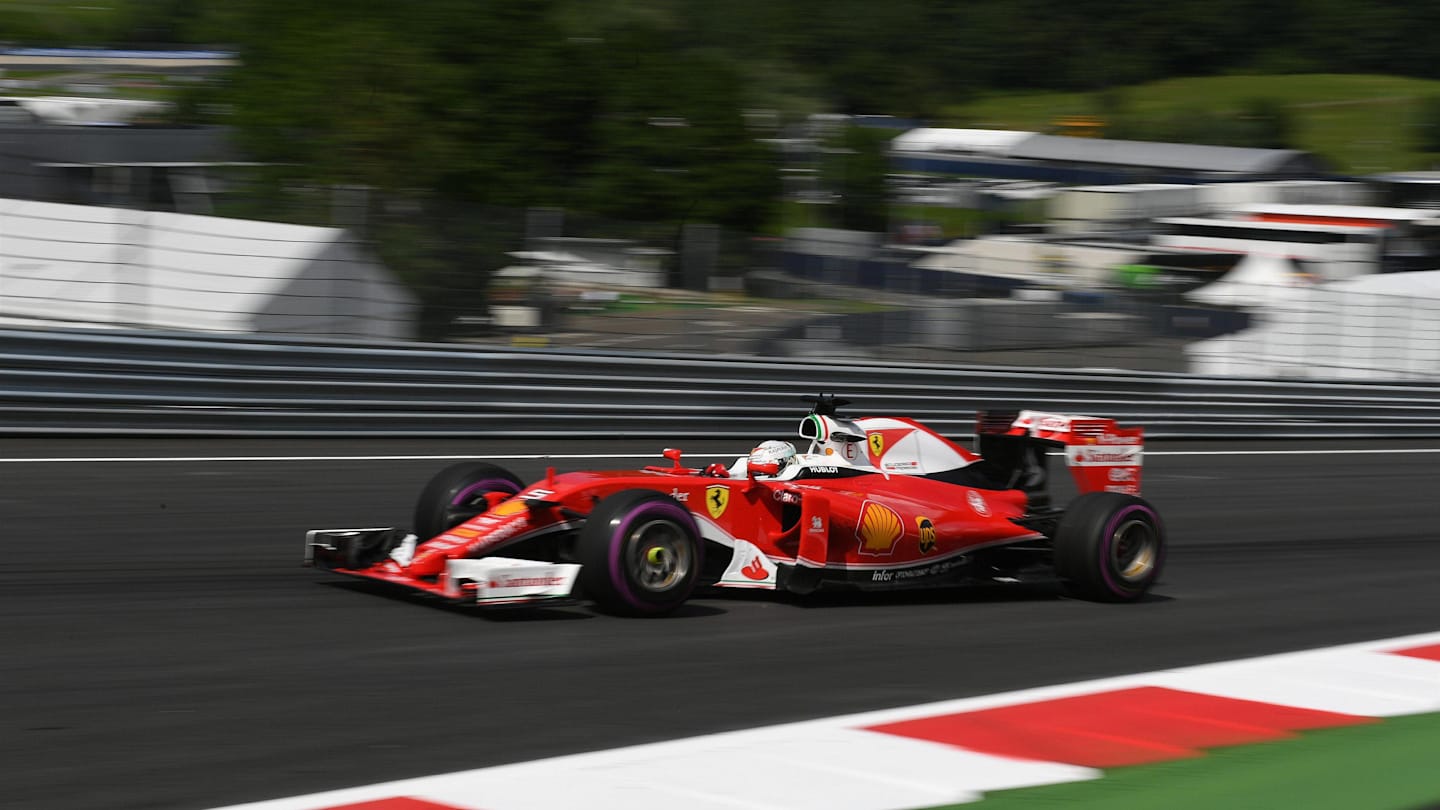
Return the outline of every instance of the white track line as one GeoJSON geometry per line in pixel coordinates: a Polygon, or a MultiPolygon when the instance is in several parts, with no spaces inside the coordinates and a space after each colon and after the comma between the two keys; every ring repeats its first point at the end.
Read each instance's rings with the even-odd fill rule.
{"type": "MultiPolygon", "coordinates": [[[[592,454],[465,454],[269,456],[77,457],[0,458],[0,464],[45,463],[162,463],[237,462],[323,462],[346,461],[428,461],[453,460],[538,460],[651,459],[662,465],[665,461],[656,453],[632,454],[596,453],[592,454]]],[[[1145,457],[1176,456],[1346,455],[1375,454],[1440,454],[1440,448],[1361,448],[1326,450],[1267,450],[1145,451],[1145,457]]],[[[744,453],[688,453],[685,458],[698,459],[721,458],[730,459],[744,453]]],[[[1049,453],[1062,457],[1064,453],[1049,453]]]]}
{"type": "Polygon", "coordinates": [[[679,807],[713,810],[902,810],[978,800],[988,791],[1100,778],[1101,771],[1065,763],[1001,757],[956,746],[874,732],[869,726],[1128,688],[1157,686],[1277,705],[1377,717],[1440,711],[1440,662],[1392,655],[1388,651],[1440,643],[1439,632],[1067,684],[686,738],[258,802],[229,810],[334,810],[352,803],[407,796],[441,802],[448,807],[496,810],[566,810],[577,807],[622,810],[668,810],[679,807]]]}
{"type": "MultiPolygon", "coordinates": [[[[305,456],[215,456],[141,457],[45,457],[6,459],[0,457],[0,463],[89,463],[134,462],[156,463],[171,462],[243,462],[247,461],[284,462],[453,460],[579,460],[606,459],[650,459],[661,465],[668,465],[669,461],[656,453],[639,454],[527,454],[387,455],[305,456]]],[[[687,454],[684,458],[723,458],[732,459],[743,453],[708,454],[687,454]]]]}

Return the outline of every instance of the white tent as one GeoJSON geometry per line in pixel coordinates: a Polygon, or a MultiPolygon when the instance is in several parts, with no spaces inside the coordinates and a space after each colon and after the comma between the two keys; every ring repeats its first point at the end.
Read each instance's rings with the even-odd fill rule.
{"type": "Polygon", "coordinates": [[[54,124],[81,125],[108,124],[124,124],[146,115],[162,113],[168,110],[171,105],[165,102],[140,100],[81,97],[37,97],[7,96],[0,98],[0,102],[6,102],[20,107],[42,122],[54,124]]]}
{"type": "Polygon", "coordinates": [[[1294,289],[1286,298],[1252,310],[1256,325],[1241,332],[1195,343],[1186,348],[1192,373],[1273,377],[1377,379],[1440,379],[1440,270],[1367,276],[1308,288],[1294,289]]]}
{"type": "Polygon", "coordinates": [[[343,230],[180,214],[0,199],[0,316],[13,322],[83,324],[223,332],[405,339],[414,337],[416,298],[343,230]]]}
{"type": "Polygon", "coordinates": [[[1207,305],[1259,307],[1293,298],[1298,291],[1311,286],[1312,280],[1300,270],[1292,260],[1286,257],[1257,253],[1250,253],[1220,278],[1185,294],[1186,299],[1207,305]]]}
{"type": "Polygon", "coordinates": [[[906,152],[944,152],[973,154],[1006,155],[1013,146],[1037,134],[1033,131],[933,128],[915,128],[891,139],[891,150],[906,152]]]}

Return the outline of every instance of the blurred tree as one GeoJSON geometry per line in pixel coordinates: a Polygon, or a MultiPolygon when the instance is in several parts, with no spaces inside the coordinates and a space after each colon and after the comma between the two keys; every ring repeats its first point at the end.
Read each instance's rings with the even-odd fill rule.
{"type": "Polygon", "coordinates": [[[1434,96],[1423,99],[1417,106],[1414,128],[1414,137],[1418,148],[1425,152],[1440,153],[1440,96],[1434,96]]]}
{"type": "Polygon", "coordinates": [[[424,0],[404,8],[346,0],[323,0],[286,14],[282,0],[256,0],[233,91],[237,122],[249,147],[261,160],[293,166],[298,179],[327,183],[359,183],[384,190],[425,189],[470,202],[490,204],[584,206],[613,216],[678,221],[697,217],[734,227],[755,228],[767,215],[775,172],[742,123],[740,77],[722,58],[678,49],[667,32],[657,25],[635,24],[616,31],[599,24],[591,36],[566,35],[555,0],[479,5],[458,0],[424,0]]]}
{"type": "Polygon", "coordinates": [[[374,232],[383,255],[419,289],[426,304],[426,334],[435,334],[455,303],[482,295],[489,271],[506,263],[504,252],[520,247],[523,230],[510,222],[490,228],[463,218],[485,206],[559,206],[625,219],[679,224],[700,221],[753,232],[765,224],[779,186],[770,150],[757,143],[743,122],[741,76],[718,54],[679,46],[666,18],[572,18],[563,0],[476,4],[468,0],[419,0],[403,7],[363,0],[318,0],[294,8],[281,0],[252,0],[239,40],[242,64],[226,90],[244,143],[252,155],[288,174],[288,185],[360,185],[374,190],[383,212],[374,232]]]}
{"type": "Polygon", "coordinates": [[[1294,129],[1293,116],[1285,104],[1278,100],[1266,98],[1257,98],[1247,102],[1240,113],[1240,120],[1244,126],[1241,135],[1242,143],[1236,144],[1256,148],[1270,148],[1281,149],[1294,147],[1294,129]]]}
{"type": "Polygon", "coordinates": [[[888,226],[888,191],[887,187],[888,159],[886,152],[890,138],[896,133],[889,130],[851,126],[842,129],[838,135],[825,144],[821,175],[823,185],[839,194],[835,204],[837,225],[842,228],[870,231],[885,231],[888,226]]]}

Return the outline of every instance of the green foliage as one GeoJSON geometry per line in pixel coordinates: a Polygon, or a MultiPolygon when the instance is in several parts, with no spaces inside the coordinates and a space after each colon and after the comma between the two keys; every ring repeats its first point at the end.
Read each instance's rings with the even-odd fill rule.
{"type": "Polygon", "coordinates": [[[33,3],[0,3],[0,40],[37,46],[105,43],[116,37],[120,32],[119,16],[113,9],[97,7],[82,7],[69,3],[33,3]]]}
{"type": "Polygon", "coordinates": [[[1431,96],[1422,100],[1416,107],[1415,137],[1417,148],[1421,151],[1429,153],[1440,153],[1440,96],[1431,96]]]}
{"type": "Polygon", "coordinates": [[[839,195],[835,205],[838,226],[845,229],[883,231],[888,227],[888,192],[886,178],[889,168],[885,149],[894,133],[890,131],[851,126],[845,128],[825,145],[821,174],[822,183],[839,195]]]}
{"type": "MultiPolygon", "coordinates": [[[[1341,170],[1368,171],[1421,165],[1440,144],[1433,52],[1440,43],[1440,6],[1428,0],[1004,0],[728,0],[518,0],[514,2],[329,0],[112,0],[90,7],[57,0],[0,3],[0,36],[23,45],[219,45],[239,50],[242,64],[222,85],[182,92],[180,120],[201,123],[227,108],[252,158],[272,165],[259,187],[267,193],[252,215],[323,222],[329,210],[326,195],[297,190],[339,184],[373,188],[375,200],[411,214],[380,219],[376,232],[389,259],[424,286],[444,268],[462,267],[464,289],[483,293],[486,272],[516,246],[510,225],[491,228],[505,237],[481,238],[461,221],[486,207],[556,206],[617,220],[657,221],[674,234],[684,222],[705,221],[752,233],[775,221],[776,157],[744,124],[740,111],[758,105],[795,117],[815,112],[888,113],[952,125],[1047,130],[1063,115],[1099,116],[1109,137],[1308,149],[1329,158],[1341,170]],[[1311,70],[1315,75],[1256,75],[1311,70]]],[[[845,132],[821,170],[842,201],[826,208],[845,227],[884,228],[883,141],[889,132],[845,132]]]]}
{"type": "Polygon", "coordinates": [[[1178,107],[1161,117],[1148,120],[1141,119],[1126,111],[1116,110],[1107,115],[1102,113],[1102,120],[1110,124],[1105,137],[1164,142],[1177,142],[1255,148],[1294,148],[1293,116],[1285,104],[1275,99],[1252,99],[1246,101],[1237,109],[1220,109],[1199,105],[1192,107],[1178,107]]]}
{"type": "Polygon", "coordinates": [[[1247,102],[1239,117],[1242,128],[1242,145],[1260,148],[1292,148],[1294,144],[1294,126],[1293,117],[1288,107],[1281,101],[1271,98],[1257,98],[1247,102]]]}
{"type": "Polygon", "coordinates": [[[1268,99],[1285,109],[1286,145],[1322,155],[1336,170],[1360,173],[1428,167],[1435,160],[1413,146],[1421,101],[1440,94],[1440,81],[1373,75],[1311,74],[1307,75],[1245,75],[1161,80],[1123,88],[1123,113],[1118,119],[1103,113],[1095,93],[998,93],[946,109],[940,125],[1045,130],[1062,115],[1100,116],[1106,124],[1105,137],[1201,142],[1223,129],[1214,119],[1238,120],[1259,99],[1268,99]]]}
{"type": "Polygon", "coordinates": [[[280,0],[255,0],[231,97],[247,147],[261,160],[294,166],[297,180],[318,183],[354,183],[391,191],[425,189],[466,202],[515,206],[544,205],[587,208],[611,216],[670,221],[709,221],[749,229],[765,220],[776,185],[768,151],[755,143],[743,124],[738,75],[725,61],[701,52],[679,49],[660,27],[637,25],[584,37],[567,35],[556,1],[496,4],[432,0],[400,6],[327,0],[286,11],[280,0]]]}
{"type": "MultiPolygon", "coordinates": [[[[665,18],[574,17],[565,13],[575,6],[559,0],[475,4],[469,0],[419,0],[405,5],[333,0],[294,5],[275,0],[251,0],[235,40],[243,63],[216,98],[235,110],[232,118],[249,153],[281,176],[260,187],[271,210],[305,214],[308,197],[293,190],[350,184],[372,190],[372,236],[383,259],[416,289],[422,300],[422,331],[427,338],[443,335],[454,316],[481,308],[491,271],[507,263],[506,253],[523,247],[525,207],[552,206],[613,218],[668,223],[666,238],[675,238],[684,222],[710,222],[753,233],[767,221],[779,186],[773,153],[745,128],[739,76],[728,61],[710,52],[678,46],[665,18]]],[[[205,99],[187,99],[186,110],[204,109],[205,99]]]]}
{"type": "Polygon", "coordinates": [[[0,4],[0,40],[31,46],[168,46],[185,44],[226,42],[231,39],[248,0],[107,0],[91,3],[77,3],[72,0],[13,0],[0,4]]]}

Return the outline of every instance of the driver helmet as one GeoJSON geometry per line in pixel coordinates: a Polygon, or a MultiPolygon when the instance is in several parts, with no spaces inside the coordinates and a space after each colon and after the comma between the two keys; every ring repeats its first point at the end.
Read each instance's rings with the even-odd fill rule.
{"type": "Polygon", "coordinates": [[[750,464],[768,464],[773,463],[777,465],[777,474],[784,471],[793,461],[796,455],[796,448],[790,442],[779,440],[766,440],[752,450],[748,460],[750,464]]]}

